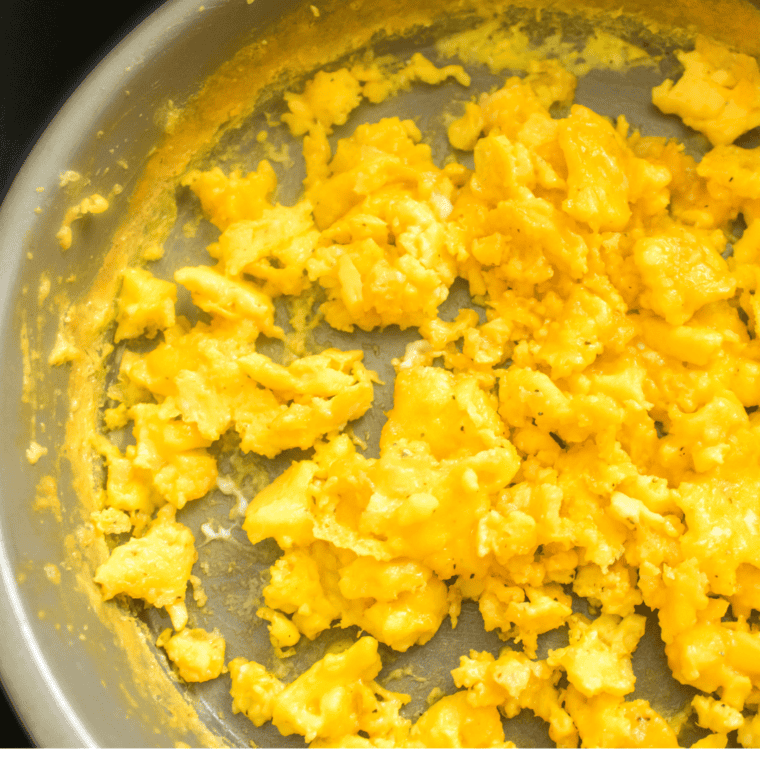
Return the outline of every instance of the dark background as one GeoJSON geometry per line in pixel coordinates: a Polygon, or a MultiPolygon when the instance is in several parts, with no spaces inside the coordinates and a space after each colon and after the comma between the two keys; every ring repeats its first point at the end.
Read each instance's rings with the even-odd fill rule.
{"type": "MultiPolygon", "coordinates": [[[[132,0],[108,2],[87,0],[0,0],[0,28],[2,35],[0,46],[0,192],[1,199],[39,135],[75,87],[110,49],[153,10],[162,4],[162,0],[132,0]]],[[[33,746],[26,732],[16,719],[14,711],[0,688],[0,748],[33,746]]]]}
{"type": "Polygon", "coordinates": [[[4,196],[8,183],[18,171],[24,158],[32,148],[38,136],[75,87],[110,49],[153,10],[161,5],[164,0],[132,0],[108,2],[87,0],[0,0],[0,28],[2,35],[0,50],[0,196],[4,196]]]}

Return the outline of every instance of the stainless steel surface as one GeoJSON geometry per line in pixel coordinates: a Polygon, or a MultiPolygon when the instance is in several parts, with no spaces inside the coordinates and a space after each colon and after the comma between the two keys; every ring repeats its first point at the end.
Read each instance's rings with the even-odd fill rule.
{"type": "MultiPolygon", "coordinates": [[[[19,344],[22,308],[34,318],[35,286],[44,269],[64,279],[75,272],[78,292],[83,294],[97,269],[147,154],[160,135],[152,114],[169,97],[181,104],[215,68],[255,34],[260,25],[296,3],[210,0],[199,13],[197,0],[171,0],[119,44],[71,97],[37,144],[0,208],[1,243],[0,322],[3,338],[0,359],[3,364],[2,421],[6,442],[0,461],[2,484],[0,516],[0,614],[5,634],[0,642],[0,673],[34,740],[42,746],[171,746],[176,740],[195,742],[186,731],[153,730],[162,725],[163,705],[130,694],[138,703],[130,706],[118,685],[128,671],[124,653],[94,615],[83,595],[70,592],[71,576],[64,570],[60,587],[45,579],[42,565],[66,561],[62,535],[75,529],[74,497],[64,468],[58,480],[64,505],[62,523],[30,508],[40,476],[52,471],[52,454],[31,468],[23,455],[29,440],[29,408],[20,405],[23,370],[19,344]],[[108,181],[124,184],[125,190],[108,213],[79,228],[76,246],[62,255],[53,238],[70,198],[58,185],[59,174],[68,168],[93,176],[92,191],[98,191],[97,167],[113,164],[112,148],[129,168],[114,170],[108,181]]],[[[705,146],[674,119],[659,115],[649,103],[648,90],[664,78],[661,71],[641,68],[626,75],[593,71],[579,85],[576,100],[612,117],[624,112],[633,125],[647,131],[687,138],[695,153],[705,146]]],[[[430,644],[399,656],[384,648],[386,671],[412,663],[429,676],[423,687],[409,679],[396,682],[394,688],[415,690],[410,711],[420,710],[431,687],[453,688],[449,671],[471,647],[496,651],[503,645],[494,634],[484,634],[476,605],[466,605],[456,632],[445,622],[430,644]]],[[[248,592],[243,578],[230,581],[222,571],[205,579],[214,622],[228,637],[228,659],[240,655],[272,663],[265,626],[254,618],[254,610],[234,611],[225,599],[248,592]]],[[[213,565],[235,560],[252,579],[276,556],[274,546],[251,547],[236,521],[226,518],[235,500],[217,492],[180,513],[180,519],[194,529],[210,518],[233,529],[233,541],[199,545],[199,554],[213,565]]],[[[447,84],[438,89],[422,88],[383,105],[361,107],[332,139],[351,133],[357,124],[393,113],[417,119],[426,137],[432,133],[435,159],[442,160],[447,155],[440,102],[470,99],[457,85],[447,84]]],[[[299,738],[280,739],[274,728],[255,729],[245,717],[231,715],[227,677],[187,688],[208,728],[235,744],[277,744],[303,746],[299,738]]],[[[635,659],[637,673],[655,707],[675,707],[687,693],[670,677],[658,639],[655,616],[649,617],[647,637],[635,659]]],[[[196,211],[191,198],[179,197],[179,217],[166,246],[168,254],[154,271],[166,276],[189,256],[204,256],[202,248],[217,235],[205,221],[190,241],[180,232],[196,211]]],[[[60,423],[66,418],[66,369],[53,369],[43,389],[47,404],[37,417],[47,425],[39,440],[54,453],[61,444],[60,423]]],[[[369,366],[387,371],[387,358],[402,354],[405,341],[418,338],[416,331],[386,331],[383,336],[349,336],[326,330],[318,337],[339,347],[380,343],[383,350],[380,361],[368,350],[369,366]]],[[[253,169],[260,158],[254,136],[264,122],[260,110],[206,159],[213,163],[231,146],[236,159],[253,169]]],[[[299,143],[278,127],[269,131],[273,143],[288,142],[296,162],[283,180],[279,201],[292,202],[300,189],[299,143]]],[[[508,725],[507,738],[540,746],[550,744],[543,724],[525,714],[508,725]]],[[[330,640],[351,636],[351,632],[329,631],[313,645],[300,645],[294,662],[299,670],[315,660],[330,640]]],[[[391,383],[378,393],[378,405],[365,422],[375,441],[393,390],[391,383]]],[[[505,79],[474,67],[472,91],[485,90],[505,79]]],[[[153,610],[140,617],[155,634],[167,625],[165,613],[153,610]]],[[[406,55],[418,50],[435,55],[428,43],[411,40],[398,47],[406,55]]],[[[41,342],[49,352],[57,324],[49,318],[41,342]]],[[[446,308],[453,308],[468,297],[456,288],[446,308]]],[[[268,466],[271,474],[285,468],[285,457],[268,466]]],[[[558,639],[555,633],[542,639],[543,651],[558,639]]]]}

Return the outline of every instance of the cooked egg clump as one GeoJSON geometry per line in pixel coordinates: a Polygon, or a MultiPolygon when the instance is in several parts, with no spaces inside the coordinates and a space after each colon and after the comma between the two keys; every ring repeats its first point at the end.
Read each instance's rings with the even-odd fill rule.
{"type": "Polygon", "coordinates": [[[716,146],[727,145],[744,133],[760,125],[760,72],[756,59],[747,55],[733,52],[703,37],[697,37],[695,51],[678,53],[678,58],[685,69],[683,77],[676,83],[668,79],[653,90],[653,103],[665,113],[676,114],[689,126],[702,133],[716,146]]]}
{"type": "Polygon", "coordinates": [[[703,692],[692,701],[699,725],[712,732],[698,746],[724,746],[732,730],[744,746],[760,747],[760,631],[748,620],[760,604],[760,346],[755,336],[760,315],[760,152],[729,145],[739,134],[760,123],[760,82],[756,62],[700,39],[694,52],[681,54],[685,77],[654,89],[654,104],[706,134],[716,147],[698,162],[676,142],[632,132],[623,116],[613,122],[577,103],[560,119],[549,108],[573,100],[575,78],[555,61],[536,62],[529,73],[472,102],[449,128],[451,146],[472,153],[473,170],[454,162],[439,168],[414,121],[391,118],[360,126],[333,151],[327,137],[366,98],[375,103],[415,81],[470,83],[460,66],[438,69],[420,56],[391,75],[371,63],[316,75],[299,94],[289,94],[286,124],[304,140],[304,197],[291,207],[271,202],[277,176],[265,160],[251,173],[194,170],[185,179],[221,235],[208,249],[216,265],[179,268],[174,277],[209,319],[192,325],[174,313],[178,287],[140,270],[127,270],[118,306],[117,340],[162,333],[157,346],[146,352],[125,351],[104,423],[109,430],[133,424],[135,443],[121,450],[104,435],[97,442],[108,468],[105,508],[128,515],[134,535],[112,553],[95,575],[107,599],[122,593],[167,610],[177,633],[160,639],[183,679],[204,680],[222,672],[224,643],[220,636],[186,628],[185,591],[196,556],[191,532],[174,519],[176,512],[214,487],[218,472],[211,444],[233,431],[242,450],[271,458],[287,449],[312,449],[250,501],[243,526],[252,544],[272,537],[280,547],[259,609],[279,657],[331,627],[356,627],[364,634],[346,651],[328,654],[289,684],[245,657],[229,662],[233,710],[320,747],[507,747],[501,722],[527,709],[548,723],[550,737],[562,747],[675,747],[676,731],[643,699],[630,699],[637,683],[630,660],[646,628],[639,604],[657,610],[672,676],[703,692]],[[372,407],[375,375],[364,366],[362,352],[331,349],[279,364],[256,350],[257,339],[288,340],[274,321],[273,297],[301,295],[316,285],[322,290],[321,315],[335,330],[416,327],[421,337],[396,365],[394,403],[381,433],[378,458],[365,457],[345,427],[372,407]],[[400,652],[428,642],[448,616],[455,624],[463,599],[477,603],[485,626],[516,646],[500,653],[466,652],[452,674],[456,688],[413,722],[400,712],[410,697],[381,688],[379,642],[400,652]],[[456,277],[467,280],[474,305],[446,322],[437,313],[456,277]],[[537,659],[540,635],[566,628],[569,643],[537,659]],[[587,600],[590,616],[573,611],[573,595],[587,600]],[[731,226],[741,214],[749,226],[737,240],[731,226]]]}

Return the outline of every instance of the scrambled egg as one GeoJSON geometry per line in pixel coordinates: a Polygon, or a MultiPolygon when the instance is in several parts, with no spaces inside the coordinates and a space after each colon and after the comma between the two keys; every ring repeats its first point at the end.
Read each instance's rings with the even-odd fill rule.
{"type": "Polygon", "coordinates": [[[665,113],[679,115],[687,125],[703,133],[715,146],[728,145],[743,133],[760,125],[760,72],[757,61],[751,56],[732,52],[704,37],[697,37],[695,50],[691,52],[678,52],[678,58],[685,69],[684,76],[675,84],[669,79],[653,90],[653,103],[665,113]]]}
{"type": "Polygon", "coordinates": [[[167,610],[174,628],[158,639],[185,681],[204,681],[224,672],[224,637],[186,626],[185,591],[196,556],[192,534],[174,515],[214,486],[218,470],[210,446],[231,431],[244,451],[272,457],[289,448],[312,449],[250,501],[243,526],[252,544],[272,537],[280,546],[259,611],[278,655],[334,626],[357,626],[364,635],[343,652],[328,654],[289,684],[241,656],[229,662],[233,711],[322,747],[505,747],[502,721],[528,709],[545,721],[560,747],[675,747],[678,739],[671,725],[644,700],[630,700],[636,681],[630,660],[646,627],[637,605],[656,609],[674,678],[703,692],[692,701],[699,725],[712,732],[698,746],[721,747],[732,730],[746,747],[760,747],[760,632],[749,617],[760,608],[760,350],[755,336],[760,317],[760,152],[729,145],[738,135],[760,123],[760,77],[755,61],[699,38],[695,52],[680,54],[685,76],[654,89],[653,103],[706,134],[716,147],[697,163],[675,142],[631,132],[623,116],[614,123],[578,104],[558,119],[548,109],[572,101],[576,79],[555,61],[544,61],[471,104],[449,128],[451,146],[473,154],[474,170],[454,162],[438,167],[414,122],[391,118],[360,126],[332,152],[326,136],[366,98],[376,103],[415,81],[470,80],[460,66],[438,69],[420,55],[391,75],[376,62],[317,74],[300,94],[288,94],[285,121],[303,139],[307,172],[302,199],[292,207],[271,203],[277,176],[265,160],[254,173],[193,171],[184,179],[221,235],[209,249],[217,265],[179,268],[174,277],[209,319],[192,325],[174,313],[178,286],[136,269],[124,272],[115,340],[162,336],[145,354],[126,350],[104,419],[107,430],[132,424],[135,442],[122,452],[104,434],[97,439],[109,473],[101,530],[134,532],[96,572],[106,599],[121,593],[167,610]],[[289,337],[275,324],[273,298],[300,295],[316,285],[324,293],[320,314],[336,330],[417,327],[421,338],[396,365],[394,405],[381,432],[379,458],[365,458],[345,428],[372,407],[374,377],[359,351],[326,350],[281,365],[256,350],[258,336],[284,341],[289,337]],[[381,688],[379,642],[400,652],[427,643],[449,615],[456,622],[463,599],[478,603],[484,625],[515,645],[499,655],[470,651],[451,674],[459,691],[438,701],[414,722],[401,714],[410,697],[381,688]],[[456,277],[464,278],[480,311],[463,308],[452,322],[437,315],[456,277]],[[561,627],[568,630],[568,644],[537,660],[538,636],[561,627]],[[730,225],[741,213],[749,226],[737,241],[730,225]],[[574,611],[572,593],[588,601],[590,617],[574,611]]]}
{"type": "Polygon", "coordinates": [[[171,628],[164,631],[158,639],[156,643],[164,648],[169,658],[176,667],[181,678],[187,682],[204,682],[218,677],[222,672],[226,672],[224,661],[226,643],[216,630],[212,634],[202,629],[193,629],[185,627],[179,633],[172,635],[171,628]]]}

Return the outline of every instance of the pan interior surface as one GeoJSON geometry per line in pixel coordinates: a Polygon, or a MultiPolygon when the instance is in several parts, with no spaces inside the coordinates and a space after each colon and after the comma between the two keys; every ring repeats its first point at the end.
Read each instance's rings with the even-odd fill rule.
{"type": "MultiPolygon", "coordinates": [[[[500,88],[509,76],[526,74],[531,57],[551,57],[558,48],[579,73],[574,102],[614,120],[621,115],[640,133],[676,138],[696,158],[710,149],[705,138],[652,106],[651,89],[682,71],[674,51],[693,45],[695,29],[673,29],[674,16],[657,25],[634,13],[612,14],[599,9],[571,13],[540,4],[499,8],[483,46],[492,53],[459,61],[441,41],[483,25],[483,7],[457,3],[443,16],[431,4],[372,3],[257,3],[248,9],[222,2],[207,5],[203,23],[190,20],[190,3],[169,3],[152,21],[157,32],[141,41],[144,51],[162,51],[136,65],[138,107],[116,97],[81,132],[93,140],[53,157],[53,176],[43,183],[53,188],[59,172],[75,169],[80,178],[53,190],[24,245],[31,253],[9,281],[23,297],[8,297],[7,320],[14,325],[4,349],[19,381],[5,393],[4,418],[14,432],[15,459],[4,463],[4,474],[24,471],[23,499],[37,508],[14,525],[3,522],[4,580],[13,617],[26,622],[23,636],[39,665],[32,680],[49,685],[51,708],[66,729],[42,735],[52,744],[100,746],[185,744],[278,747],[306,747],[302,736],[282,736],[272,725],[254,726],[244,715],[232,713],[227,675],[202,683],[181,684],[155,641],[171,624],[167,611],[135,601],[103,602],[92,575],[114,546],[124,542],[95,532],[90,515],[104,505],[105,470],[92,448],[91,431],[101,430],[106,388],[117,380],[125,344],[113,344],[114,307],[124,267],[141,264],[156,277],[170,281],[180,267],[215,264],[207,250],[220,236],[182,180],[189,169],[252,172],[267,159],[278,174],[275,202],[289,207],[301,198],[306,171],[300,139],[279,118],[289,110],[285,92],[300,92],[319,70],[333,71],[386,55],[404,63],[419,53],[438,67],[461,63],[472,80],[468,88],[451,79],[436,85],[417,83],[381,103],[362,102],[328,138],[332,152],[361,125],[395,117],[414,121],[439,168],[452,160],[472,169],[472,154],[451,148],[446,131],[478,95],[500,88]],[[61,255],[54,238],[67,207],[96,192],[109,199],[109,213],[74,221],[72,250],[61,255]],[[602,31],[645,53],[640,59],[592,57],[587,42],[602,31]],[[73,335],[73,371],[46,365],[65,334],[73,335]],[[493,52],[493,39],[514,39],[517,28],[526,47],[499,58],[493,52]],[[23,458],[31,439],[48,451],[32,468],[23,458]],[[193,47],[204,50],[204,63],[184,71],[178,62],[190,58],[193,47]],[[52,653],[62,649],[75,653],[66,664],[52,653]],[[12,401],[23,396],[26,403],[22,415],[12,401]],[[232,41],[211,53],[218,38],[232,41]],[[163,256],[146,263],[157,245],[163,256]],[[160,76],[161,54],[170,71],[160,76]]],[[[289,450],[273,458],[243,453],[224,438],[212,449],[219,465],[219,487],[183,508],[176,519],[193,532],[198,559],[193,572],[204,592],[186,595],[190,627],[221,630],[226,642],[226,661],[241,657],[258,662],[287,683],[331,652],[342,652],[358,638],[358,627],[328,629],[311,642],[304,636],[284,660],[275,656],[265,621],[256,616],[273,565],[282,552],[272,538],[253,546],[242,527],[246,506],[265,486],[313,451],[289,450]]],[[[506,644],[496,631],[486,632],[477,603],[464,600],[455,629],[447,617],[430,641],[400,653],[381,643],[380,685],[411,696],[401,715],[417,718],[437,696],[456,691],[451,672],[471,650],[497,655],[506,644]]],[[[423,339],[416,328],[342,332],[321,321],[307,337],[312,347],[363,351],[365,366],[379,377],[371,410],[350,425],[353,437],[366,443],[365,457],[379,456],[380,432],[393,405],[394,360],[403,361],[409,345],[423,339]]],[[[646,699],[662,715],[675,719],[698,692],[671,676],[656,615],[641,605],[647,629],[633,657],[637,699],[646,699]]],[[[554,747],[545,723],[527,710],[504,722],[505,738],[522,747],[554,747]]],[[[460,278],[439,310],[440,319],[452,321],[464,307],[485,315],[460,278]]],[[[537,658],[568,644],[565,628],[539,635],[537,658]]],[[[194,323],[205,318],[185,293],[177,304],[177,314],[194,323]]],[[[256,349],[276,361],[289,358],[278,341],[262,339],[256,349]]],[[[108,434],[121,451],[136,441],[128,427],[108,434]]],[[[708,732],[691,722],[678,738],[686,746],[708,732]]],[[[277,324],[288,327],[289,310],[284,299],[275,301],[277,324]]],[[[158,339],[128,342],[129,351],[146,352],[159,344],[158,339]]],[[[126,70],[129,58],[124,48],[108,66],[126,70]]],[[[573,596],[573,612],[590,613],[586,600],[573,596]]],[[[736,144],[754,148],[757,136],[753,129],[736,144]]],[[[18,190],[6,207],[32,202],[18,190]]],[[[49,142],[40,146],[38,165],[53,148],[49,142]]]]}

